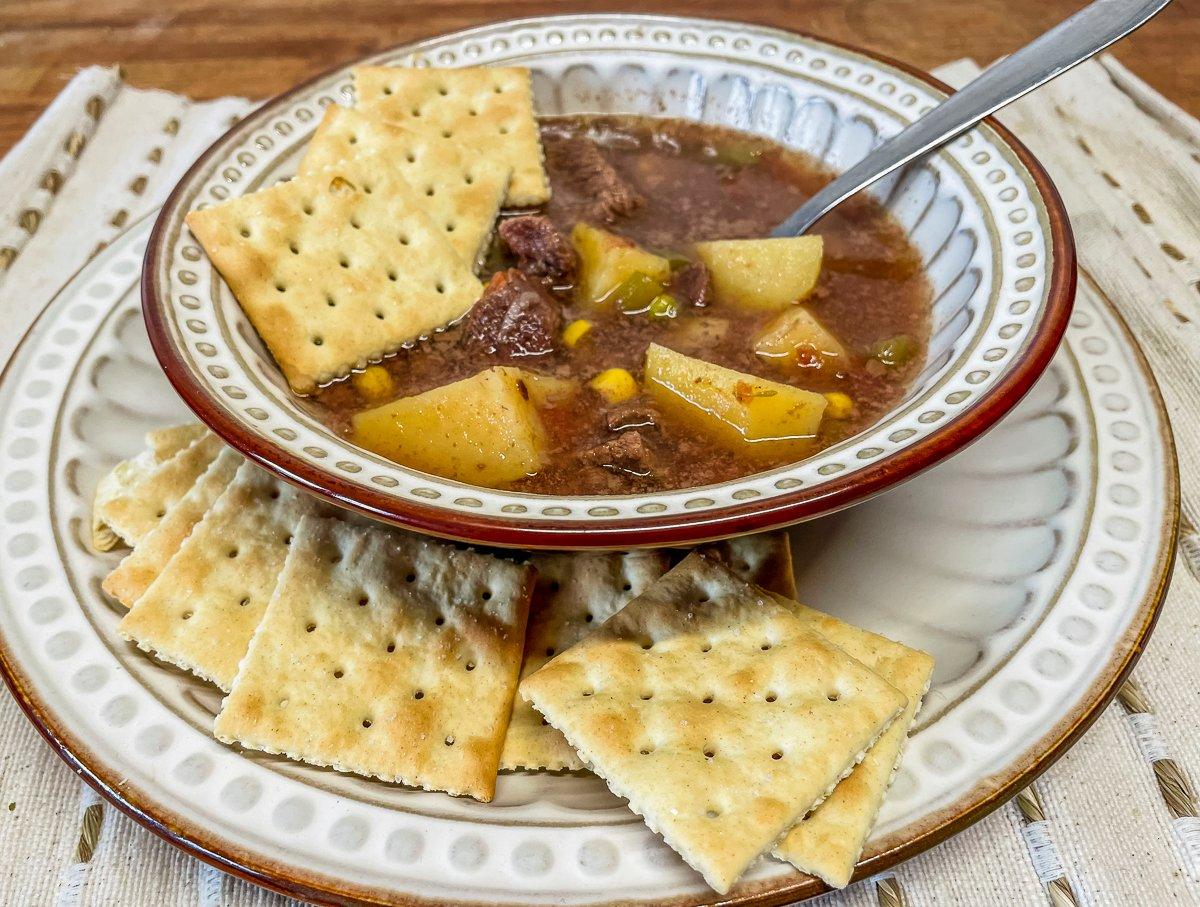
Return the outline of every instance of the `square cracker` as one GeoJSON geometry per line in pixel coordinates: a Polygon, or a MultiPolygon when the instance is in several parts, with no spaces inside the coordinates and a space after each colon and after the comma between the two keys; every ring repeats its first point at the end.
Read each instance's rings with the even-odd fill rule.
{"type": "Polygon", "coordinates": [[[907,703],[903,694],[821,636],[768,595],[737,578],[721,564],[695,552],[591,634],[521,682],[520,692],[566,737],[587,764],[720,893],[725,893],[757,855],[769,848],[847,774],[907,703]]]}
{"type": "Polygon", "coordinates": [[[164,661],[175,664],[228,691],[240,661],[265,610],[299,522],[307,514],[331,512],[331,508],[251,464],[242,463],[236,476],[118,625],[118,633],[164,661]]]}
{"type": "MultiPolygon", "coordinates": [[[[537,580],[530,611],[521,676],[526,677],[541,668],[556,654],[568,648],[595,629],[667,571],[667,558],[663,552],[646,551],[608,554],[536,554],[530,561],[537,571],[537,580]]],[[[530,704],[516,696],[501,759],[501,769],[579,770],[585,766],[565,739],[530,704]]]]}
{"type": "MultiPolygon", "coordinates": [[[[93,501],[93,539],[100,550],[109,550],[116,546],[113,535],[131,545],[136,545],[154,528],[172,506],[183,497],[222,449],[221,439],[206,431],[189,444],[163,460],[158,461],[153,434],[146,439],[152,446],[137,457],[120,464],[99,483],[93,501]]],[[[186,433],[182,433],[173,439],[182,440],[186,433]]],[[[166,451],[169,446],[157,448],[166,451]]]]}
{"type": "Polygon", "coordinates": [[[457,146],[427,132],[413,132],[399,125],[359,111],[333,105],[328,108],[299,165],[298,176],[305,179],[319,175],[340,176],[354,184],[385,185],[389,179],[400,178],[423,199],[424,210],[471,269],[476,269],[484,258],[508,184],[512,166],[475,155],[463,155],[457,146]]]}
{"type": "Polygon", "coordinates": [[[530,568],[423,538],[310,517],[302,522],[278,585],[214,727],[218,739],[336,769],[488,801],[494,794],[497,769],[520,665],[521,647],[535,575],[530,568]]]}
{"type": "Polygon", "coordinates": [[[790,537],[785,530],[743,536],[718,542],[704,549],[706,553],[724,562],[735,575],[749,583],[791,599],[795,599],[796,591],[790,537]]]}
{"type": "Polygon", "coordinates": [[[867,666],[908,698],[908,706],[874,744],[860,763],[815,810],[804,817],[777,845],[772,854],[838,888],[846,886],[872,828],[894,774],[909,732],[931,679],[934,662],[928,654],[776,595],[772,598],[804,621],[809,627],[867,666]]]}
{"type": "Polygon", "coordinates": [[[293,390],[309,394],[321,384],[340,378],[463,316],[480,296],[483,288],[474,273],[424,211],[424,202],[401,180],[353,183],[342,176],[316,175],[307,179],[297,179],[188,214],[187,223],[278,363],[293,390]]]}
{"type": "Polygon", "coordinates": [[[224,448],[204,473],[184,496],[168,510],[157,526],[144,536],[134,549],[102,583],[104,591],[128,608],[141,596],[169,561],[195,526],[203,517],[232,480],[243,459],[230,448],[224,448]]]}
{"type": "Polygon", "coordinates": [[[482,67],[451,69],[364,66],[353,70],[357,107],[367,113],[398,122],[412,131],[454,142],[466,155],[483,157],[509,165],[513,171],[506,196],[506,206],[523,207],[542,204],[550,199],[550,187],[544,167],[544,156],[534,111],[530,72],[524,67],[482,67]]]}

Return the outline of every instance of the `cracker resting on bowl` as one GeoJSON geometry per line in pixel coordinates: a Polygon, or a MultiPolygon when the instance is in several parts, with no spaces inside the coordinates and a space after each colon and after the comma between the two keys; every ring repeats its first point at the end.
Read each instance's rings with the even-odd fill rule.
{"type": "Polygon", "coordinates": [[[101,550],[110,550],[122,541],[135,546],[154,528],[172,506],[182,498],[221,450],[221,439],[205,431],[165,459],[156,459],[177,443],[195,435],[192,426],[181,426],[161,434],[147,435],[149,450],[119,464],[98,483],[93,502],[92,520],[94,544],[101,550]]]}
{"type": "Polygon", "coordinates": [[[233,479],[243,459],[227,446],[216,457],[188,492],[168,510],[161,520],[101,583],[104,591],[128,608],[142,595],[171,559],[195,526],[203,517],[233,479]]]}
{"type": "Polygon", "coordinates": [[[586,638],[522,681],[520,690],[574,746],[583,760],[718,892],[725,893],[748,866],[834,788],[907,704],[903,695],[761,591],[739,579],[719,563],[695,552],[586,638]]]}
{"type": "Polygon", "coordinates": [[[356,184],[340,176],[317,175],[304,180],[299,178],[187,214],[186,222],[228,285],[295,391],[304,394],[398,350],[402,346],[462,317],[481,295],[482,287],[472,270],[424,211],[424,200],[399,179],[356,184]]]}
{"type": "Polygon", "coordinates": [[[220,740],[340,770],[489,801],[494,793],[497,769],[519,672],[523,638],[534,577],[533,569],[472,551],[461,551],[433,540],[308,517],[300,525],[278,585],[214,726],[220,740]]]}
{"type": "Polygon", "coordinates": [[[930,682],[934,665],[932,656],[774,594],[772,599],[788,609],[815,631],[880,675],[909,699],[905,710],[879,738],[860,763],[817,808],[796,825],[776,846],[772,854],[838,888],[846,886],[873,826],[898,764],[909,732],[930,682]]]}
{"type": "Polygon", "coordinates": [[[422,198],[425,211],[470,268],[477,269],[486,253],[511,174],[511,165],[484,156],[463,154],[458,146],[426,131],[414,131],[359,110],[333,105],[329,106],[298,167],[298,177],[340,176],[355,185],[381,186],[398,177],[422,198]]]}
{"type": "Polygon", "coordinates": [[[530,71],[520,67],[478,67],[454,69],[360,66],[353,70],[356,106],[364,112],[401,123],[409,130],[455,143],[468,156],[480,156],[508,164],[513,169],[504,204],[510,208],[540,205],[550,199],[550,187],[544,167],[544,155],[534,111],[530,71]]]}
{"type": "MultiPolygon", "coordinates": [[[[657,550],[608,554],[560,553],[535,554],[530,561],[537,571],[537,581],[531,606],[521,673],[522,679],[539,669],[556,654],[567,649],[595,629],[664,573],[668,565],[665,553],[657,550]]],[[[582,770],[583,763],[559,731],[550,726],[533,706],[516,696],[500,763],[501,769],[582,770]]]]}
{"type": "Polygon", "coordinates": [[[117,633],[159,658],[193,673],[228,691],[273,590],[298,524],[304,515],[333,512],[331,508],[252,464],[243,462],[233,480],[119,624],[117,633]]]}

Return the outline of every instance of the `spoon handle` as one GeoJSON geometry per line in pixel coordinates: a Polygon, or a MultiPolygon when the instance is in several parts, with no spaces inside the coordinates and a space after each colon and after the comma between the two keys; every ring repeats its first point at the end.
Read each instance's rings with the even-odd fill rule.
{"type": "Polygon", "coordinates": [[[774,230],[772,236],[797,236],[806,232],[816,221],[847,198],[900,167],[959,136],[986,117],[1116,42],[1160,12],[1171,0],[1097,0],[1019,50],[1000,61],[916,121],[880,145],[804,203],[774,230]]]}

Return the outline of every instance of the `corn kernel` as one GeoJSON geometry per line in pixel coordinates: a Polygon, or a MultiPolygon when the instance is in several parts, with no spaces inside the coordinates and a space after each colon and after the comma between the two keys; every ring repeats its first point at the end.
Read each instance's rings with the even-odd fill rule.
{"type": "Polygon", "coordinates": [[[351,382],[360,395],[367,401],[375,402],[390,399],[394,392],[394,383],[390,372],[381,365],[373,365],[366,368],[363,372],[352,374],[351,382]]]}
{"type": "Polygon", "coordinates": [[[563,331],[563,341],[568,348],[574,348],[592,328],[592,322],[585,319],[578,319],[569,323],[563,331]]]}
{"type": "Polygon", "coordinates": [[[639,388],[635,379],[627,370],[620,368],[611,368],[600,373],[589,382],[589,386],[604,398],[610,404],[620,403],[630,399],[639,393],[639,388]]]}
{"type": "Polygon", "coordinates": [[[854,403],[851,397],[841,392],[829,392],[824,394],[827,401],[827,405],[824,415],[829,418],[837,420],[849,419],[854,413],[854,403]]]}

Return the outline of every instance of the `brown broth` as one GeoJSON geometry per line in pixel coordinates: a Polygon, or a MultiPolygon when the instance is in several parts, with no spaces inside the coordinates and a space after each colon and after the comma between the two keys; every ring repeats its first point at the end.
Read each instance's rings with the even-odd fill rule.
{"type": "MultiPolygon", "coordinates": [[[[576,305],[568,288],[555,288],[565,323],[584,316],[595,324],[585,344],[505,363],[584,382],[605,369],[622,366],[640,378],[646,348],[652,343],[743,372],[821,392],[842,391],[854,399],[854,417],[839,421],[825,419],[819,435],[784,459],[742,456],[665,417],[643,435],[654,465],[646,474],[587,463],[583,454],[614,437],[605,420],[608,405],[590,389],[541,414],[551,449],[546,468],[511,485],[514,490],[551,494],[630,494],[724,482],[809,456],[872,425],[900,400],[922,363],[929,335],[929,288],[916,250],[882,207],[868,198],[855,198],[818,224],[826,249],[818,286],[804,304],[850,351],[851,365],[834,374],[828,369],[783,369],[755,355],[752,340],[777,313],[752,313],[721,301],[700,310],[682,306],[679,318],[663,321],[576,305]],[[903,367],[887,369],[866,355],[874,343],[903,333],[916,341],[921,353],[903,367]],[[726,328],[720,338],[697,336],[705,319],[723,319],[726,328]]],[[[762,237],[831,177],[811,159],[764,139],[713,126],[650,118],[585,116],[545,119],[541,130],[554,197],[543,210],[565,235],[577,221],[595,223],[657,252],[687,255],[692,243],[703,240],[762,237]],[[640,208],[607,224],[594,217],[593,201],[558,161],[555,145],[580,135],[592,140],[619,174],[647,199],[640,208]]],[[[400,398],[471,376],[497,362],[483,361],[461,349],[461,328],[456,325],[385,361],[400,398]]],[[[324,388],[314,401],[319,415],[336,430],[348,435],[351,415],[381,401],[364,402],[350,381],[324,388]]],[[[497,240],[484,275],[512,264],[497,240]]]]}

